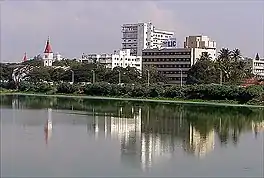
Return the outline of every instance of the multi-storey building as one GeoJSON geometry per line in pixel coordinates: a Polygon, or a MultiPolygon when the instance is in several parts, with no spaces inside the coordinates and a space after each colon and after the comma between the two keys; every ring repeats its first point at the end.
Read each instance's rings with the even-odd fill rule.
{"type": "Polygon", "coordinates": [[[112,68],[112,55],[106,54],[101,54],[98,58],[98,62],[103,65],[107,68],[112,68]]]}
{"type": "Polygon", "coordinates": [[[100,55],[96,54],[85,54],[83,53],[80,59],[78,59],[79,62],[86,63],[95,63],[99,61],[100,55]]]}
{"type": "Polygon", "coordinates": [[[245,61],[247,65],[247,68],[251,70],[254,75],[256,75],[257,78],[263,79],[264,77],[264,57],[263,59],[259,58],[259,57],[258,53],[254,59],[250,58],[244,58],[245,61]]]}
{"type": "Polygon", "coordinates": [[[99,63],[105,66],[105,67],[113,69],[113,68],[117,67],[121,67],[125,68],[129,66],[130,67],[134,67],[140,71],[142,70],[142,57],[140,56],[132,56],[130,53],[130,49],[125,49],[127,50],[122,50],[114,51],[114,53],[112,54],[103,54],[99,55],[97,54],[91,54],[85,55],[84,53],[79,61],[79,62],[94,63],[99,63]]]}
{"type": "Polygon", "coordinates": [[[165,75],[168,79],[168,83],[173,84],[184,84],[186,83],[187,75],[188,70],[190,69],[192,65],[196,63],[197,60],[200,56],[204,50],[196,48],[165,48],[161,49],[147,49],[143,50],[142,60],[143,70],[148,68],[152,67],[156,68],[156,70],[165,75]]]}
{"type": "Polygon", "coordinates": [[[127,50],[120,50],[115,52],[112,56],[112,68],[119,67],[117,66],[126,68],[127,66],[134,67],[140,71],[142,70],[142,57],[140,56],[134,56],[130,55],[130,49],[125,49],[127,50]]]}
{"type": "Polygon", "coordinates": [[[159,48],[161,47],[163,42],[171,38],[174,34],[174,32],[165,31],[161,30],[157,30],[152,23],[148,22],[148,23],[127,24],[123,24],[122,29],[122,50],[126,49],[130,49],[131,51],[131,55],[137,56],[141,56],[142,54],[142,50],[148,48],[152,49],[153,48],[159,48]]]}
{"type": "Polygon", "coordinates": [[[190,36],[186,37],[186,39],[184,43],[184,48],[193,48],[202,49],[202,52],[205,53],[209,54],[213,61],[214,60],[215,60],[217,56],[216,46],[216,42],[215,41],[211,41],[209,37],[208,36],[204,36],[201,35],[197,36],[190,36]]]}

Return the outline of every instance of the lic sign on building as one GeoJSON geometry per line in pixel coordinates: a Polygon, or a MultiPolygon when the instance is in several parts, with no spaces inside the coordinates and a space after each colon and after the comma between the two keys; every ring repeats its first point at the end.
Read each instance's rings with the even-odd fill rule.
{"type": "Polygon", "coordinates": [[[163,42],[162,47],[163,48],[176,48],[177,46],[176,38],[171,38],[163,42]]]}

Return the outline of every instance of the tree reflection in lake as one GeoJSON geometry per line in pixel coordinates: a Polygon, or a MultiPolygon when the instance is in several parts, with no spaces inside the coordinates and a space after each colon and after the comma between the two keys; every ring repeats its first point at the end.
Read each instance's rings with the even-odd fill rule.
{"type": "Polygon", "coordinates": [[[70,112],[76,112],[81,111],[85,114],[92,117],[92,120],[87,120],[87,130],[89,134],[94,134],[96,139],[105,138],[116,139],[120,141],[121,157],[122,161],[133,160],[135,165],[139,165],[135,162],[141,162],[144,169],[150,167],[155,161],[172,156],[178,151],[183,150],[187,153],[201,158],[214,149],[215,144],[219,142],[222,147],[229,144],[238,145],[240,137],[242,133],[252,130],[253,134],[257,136],[260,131],[264,129],[264,113],[263,109],[252,109],[244,107],[230,107],[208,106],[180,104],[169,104],[122,101],[98,100],[90,100],[77,98],[73,99],[66,98],[46,97],[18,96],[2,96],[1,105],[20,109],[27,108],[34,109],[49,108],[63,110],[71,110],[70,112]]]}

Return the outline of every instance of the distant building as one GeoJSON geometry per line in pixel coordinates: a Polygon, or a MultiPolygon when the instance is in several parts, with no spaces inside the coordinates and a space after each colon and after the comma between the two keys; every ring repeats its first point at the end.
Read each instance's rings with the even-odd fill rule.
{"type": "Polygon", "coordinates": [[[61,54],[57,53],[54,55],[53,61],[61,61],[62,59],[62,58],[61,54]]]}
{"type": "Polygon", "coordinates": [[[27,56],[26,52],[24,53],[23,62],[26,62],[27,60],[27,56]]]}
{"type": "Polygon", "coordinates": [[[56,61],[61,61],[62,59],[61,55],[58,53],[54,54],[51,47],[50,41],[49,37],[46,43],[45,49],[42,57],[44,64],[44,66],[52,66],[53,62],[56,61]]]}
{"type": "Polygon", "coordinates": [[[134,67],[140,71],[142,70],[142,57],[140,56],[134,56],[130,55],[130,50],[128,49],[126,50],[120,50],[115,52],[112,56],[112,68],[119,67],[123,67],[125,68],[129,66],[130,67],[134,67]]]}
{"type": "Polygon", "coordinates": [[[129,66],[130,67],[134,67],[140,71],[142,70],[142,57],[140,56],[132,56],[129,49],[125,50],[121,50],[115,51],[114,52],[113,54],[86,54],[88,55],[83,54],[82,57],[77,61],[84,63],[99,63],[105,66],[105,67],[113,69],[113,68],[117,67],[121,67],[125,68],[129,66]]]}
{"type": "Polygon", "coordinates": [[[161,30],[157,30],[152,23],[148,22],[149,23],[143,23],[127,24],[123,24],[122,29],[122,50],[129,49],[130,49],[131,53],[131,55],[136,56],[140,56],[142,55],[142,51],[143,49],[147,49],[160,48],[165,40],[169,39],[170,38],[174,35],[174,32],[167,31],[161,30]]]}
{"type": "MultiPolygon", "coordinates": [[[[208,36],[204,36],[200,35],[198,36],[190,36],[186,37],[186,39],[184,43],[184,48],[193,48],[202,49],[202,53],[206,53],[210,55],[213,61],[214,60],[217,58],[216,43],[215,41],[211,41],[209,37],[208,36]]],[[[199,51],[198,49],[197,51],[199,51]]]]}
{"type": "Polygon", "coordinates": [[[53,60],[53,54],[50,43],[49,38],[48,39],[46,43],[46,46],[44,51],[43,58],[44,66],[52,66],[53,60]]]}
{"type": "Polygon", "coordinates": [[[79,62],[86,63],[95,63],[99,61],[100,55],[96,54],[85,54],[83,53],[80,59],[78,59],[79,62]]]}
{"type": "Polygon", "coordinates": [[[191,66],[195,64],[198,59],[202,54],[202,53],[206,51],[206,49],[193,48],[164,48],[162,49],[147,49],[143,50],[142,59],[143,71],[145,67],[146,68],[154,67],[160,73],[164,74],[168,79],[168,83],[171,84],[181,84],[179,83],[185,84],[187,79],[187,73],[191,66]]]}
{"type": "Polygon", "coordinates": [[[264,79],[264,58],[261,59],[261,57],[260,59],[258,53],[255,58],[256,59],[248,58],[244,58],[245,61],[247,65],[247,68],[252,71],[253,74],[256,75],[257,78],[260,79],[264,79]]]}

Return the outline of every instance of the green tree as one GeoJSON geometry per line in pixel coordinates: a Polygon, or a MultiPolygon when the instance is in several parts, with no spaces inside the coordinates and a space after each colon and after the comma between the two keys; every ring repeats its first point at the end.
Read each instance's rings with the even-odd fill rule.
{"type": "Polygon", "coordinates": [[[149,76],[150,84],[157,83],[166,83],[168,82],[168,78],[161,72],[159,71],[154,67],[144,67],[142,73],[141,83],[145,83],[146,84],[148,80],[148,73],[149,71],[149,76]]]}
{"type": "Polygon", "coordinates": [[[236,48],[237,49],[232,50],[231,53],[231,57],[234,62],[239,62],[240,61],[242,57],[241,52],[240,50],[236,48]]]}
{"type": "Polygon", "coordinates": [[[27,75],[27,80],[34,83],[45,81],[50,81],[50,77],[49,68],[47,67],[34,67],[27,75]]]}
{"type": "Polygon", "coordinates": [[[218,83],[219,81],[219,77],[220,75],[216,65],[215,65],[214,61],[212,61],[210,56],[207,54],[203,54],[198,60],[191,68],[188,72],[187,80],[187,84],[203,84],[218,83]]]}

